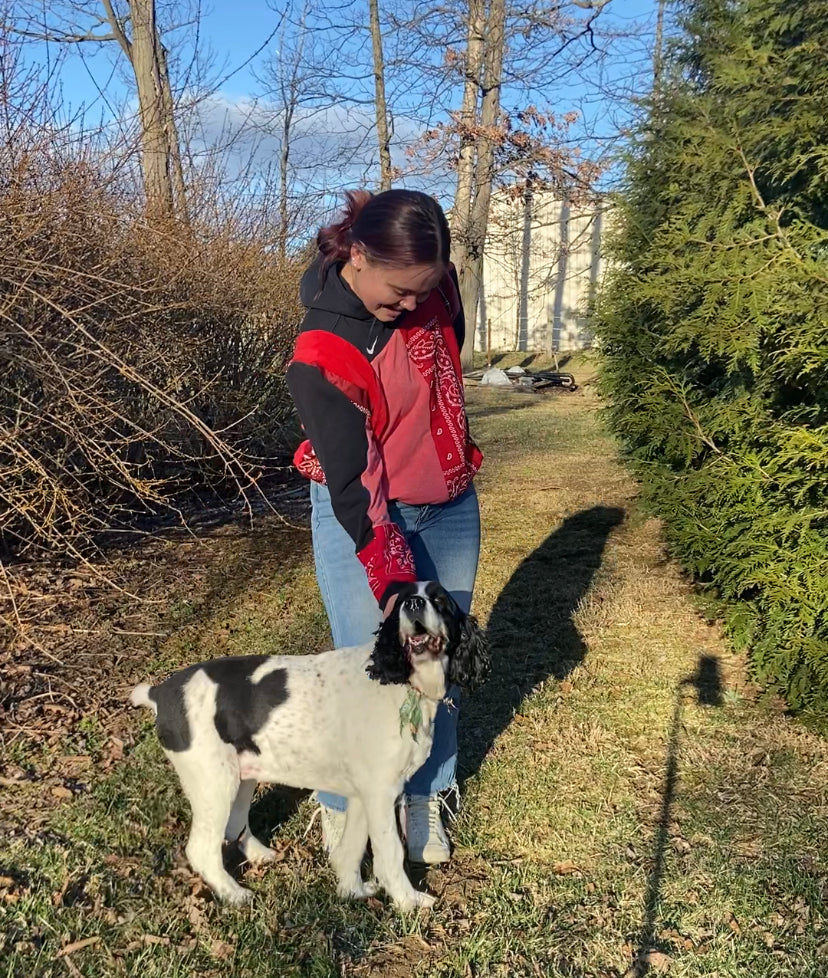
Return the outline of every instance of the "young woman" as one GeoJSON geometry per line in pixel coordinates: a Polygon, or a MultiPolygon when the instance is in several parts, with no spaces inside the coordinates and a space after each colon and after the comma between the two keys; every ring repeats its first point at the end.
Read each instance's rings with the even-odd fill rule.
{"type": "MultiPolygon", "coordinates": [[[[466,329],[453,268],[449,263],[450,235],[445,215],[431,196],[410,190],[391,190],[373,196],[366,191],[350,192],[341,220],[320,230],[317,239],[319,254],[302,279],[301,298],[307,310],[286,377],[307,438],[294,455],[298,469],[311,480],[312,534],[317,577],[337,648],[369,643],[403,582],[437,579],[468,614],[479,556],[480,521],[473,479],[483,457],[469,436],[459,355],[466,329]]],[[[451,855],[440,812],[443,797],[456,786],[457,690],[438,713],[432,754],[406,787],[407,849],[413,862],[441,863],[451,855]]],[[[345,799],[320,791],[325,844],[330,849],[342,833],[345,799]]]]}

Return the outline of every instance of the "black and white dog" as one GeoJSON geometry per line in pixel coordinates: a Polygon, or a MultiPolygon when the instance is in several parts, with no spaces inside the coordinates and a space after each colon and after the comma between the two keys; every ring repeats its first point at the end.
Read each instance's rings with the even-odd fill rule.
{"type": "Polygon", "coordinates": [[[192,809],[192,824],[186,851],[191,866],[222,899],[239,904],[253,896],[226,872],[222,858],[222,840],[237,841],[249,863],[269,861],[275,853],[250,834],[248,812],[257,781],[335,792],[349,799],[343,839],[330,855],[341,896],[363,898],[376,893],[376,883],[362,881],[361,862],[370,836],[377,880],[401,910],[433,905],[434,898],[413,888],[404,871],[402,845],[396,827],[395,803],[407,779],[423,764],[431,749],[435,713],[450,684],[469,690],[485,680],[490,666],[486,640],[474,617],[464,615],[448,593],[436,582],[419,582],[403,586],[373,645],[302,656],[249,656],[215,659],[178,671],[156,687],[142,682],[130,695],[131,704],[153,708],[161,744],[176,771],[192,809]]]}

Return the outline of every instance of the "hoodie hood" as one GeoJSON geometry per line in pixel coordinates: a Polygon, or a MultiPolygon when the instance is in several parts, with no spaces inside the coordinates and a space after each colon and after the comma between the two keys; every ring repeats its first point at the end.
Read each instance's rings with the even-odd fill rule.
{"type": "Polygon", "coordinates": [[[342,278],[339,273],[342,262],[332,262],[324,272],[324,278],[320,278],[320,270],[322,266],[322,257],[321,252],[302,276],[300,287],[300,299],[306,309],[322,311],[353,319],[371,322],[375,319],[351,288],[342,278]]]}

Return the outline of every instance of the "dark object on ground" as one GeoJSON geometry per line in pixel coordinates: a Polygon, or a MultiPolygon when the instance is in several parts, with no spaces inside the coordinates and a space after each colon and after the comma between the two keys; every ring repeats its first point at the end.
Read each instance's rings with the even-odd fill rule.
{"type": "Polygon", "coordinates": [[[527,371],[518,376],[510,378],[515,389],[525,392],[532,392],[554,388],[560,388],[572,392],[578,389],[574,376],[570,373],[544,370],[535,372],[527,371]]]}

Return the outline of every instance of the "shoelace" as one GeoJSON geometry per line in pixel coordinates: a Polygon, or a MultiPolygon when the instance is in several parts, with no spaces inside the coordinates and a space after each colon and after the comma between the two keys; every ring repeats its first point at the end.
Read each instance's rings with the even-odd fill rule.
{"type": "Polygon", "coordinates": [[[428,806],[428,817],[430,834],[432,830],[438,835],[444,830],[442,819],[440,798],[438,798],[434,804],[429,799],[428,806]]]}
{"type": "MultiPolygon", "coordinates": [[[[411,822],[410,813],[415,808],[419,809],[425,807],[427,810],[427,816],[426,823],[428,827],[427,839],[431,839],[433,835],[442,840],[445,834],[445,828],[442,819],[442,810],[444,806],[443,800],[439,798],[433,799],[428,798],[413,805],[409,806],[406,828],[410,830],[411,822]]],[[[423,825],[423,822],[415,823],[416,824],[423,825]]]]}
{"type": "MultiPolygon", "coordinates": [[[[449,788],[444,790],[433,799],[429,798],[423,803],[427,803],[429,808],[429,824],[433,826],[433,818],[439,814],[441,818],[441,826],[445,829],[444,815],[448,818],[449,823],[453,822],[459,813],[460,805],[459,785],[455,783],[449,788]]],[[[397,809],[399,814],[405,817],[407,808],[405,794],[397,799],[397,809]]]]}
{"type": "Polygon", "coordinates": [[[460,800],[459,785],[455,782],[451,787],[447,789],[438,796],[441,806],[442,811],[448,816],[449,822],[453,822],[459,813],[460,809],[460,800]]]}

